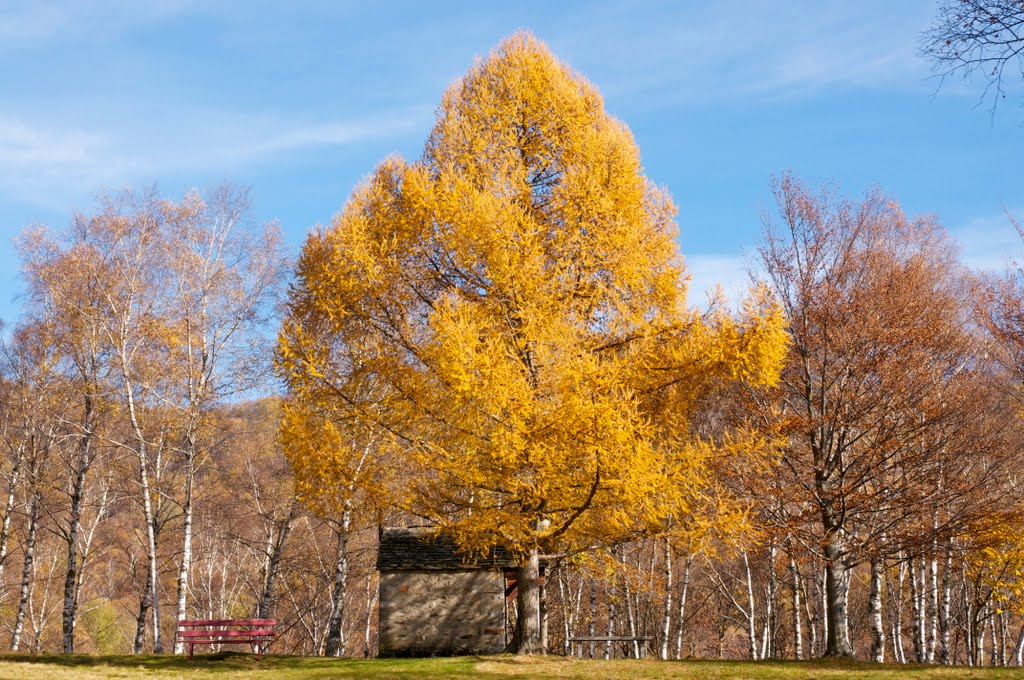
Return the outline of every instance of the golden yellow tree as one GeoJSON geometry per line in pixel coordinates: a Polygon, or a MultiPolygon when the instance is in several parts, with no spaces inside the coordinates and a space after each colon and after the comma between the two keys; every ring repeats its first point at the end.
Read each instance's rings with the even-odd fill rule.
{"type": "MultiPolygon", "coordinates": [[[[674,205],[643,175],[637,148],[627,127],[607,114],[597,90],[526,33],[510,37],[446,92],[420,162],[388,158],[357,191],[330,227],[313,233],[304,245],[279,342],[279,366],[297,403],[350,432],[352,441],[376,441],[377,453],[402,461],[407,481],[398,502],[436,524],[469,550],[508,549],[520,558],[516,652],[539,652],[539,566],[541,555],[595,547],[701,506],[712,468],[706,463],[730,443],[697,441],[687,424],[700,395],[715,384],[734,379],[768,383],[776,378],[786,348],[781,315],[765,296],[757,294],[738,320],[720,311],[701,315],[686,307],[684,270],[675,243],[674,205]]],[[[338,436],[333,447],[289,446],[299,477],[334,479],[340,456],[364,454],[338,436]]]]}

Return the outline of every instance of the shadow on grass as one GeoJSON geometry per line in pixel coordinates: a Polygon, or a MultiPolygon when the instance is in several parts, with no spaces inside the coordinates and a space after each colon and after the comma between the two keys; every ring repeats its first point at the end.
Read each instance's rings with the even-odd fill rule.
{"type": "Polygon", "coordinates": [[[20,664],[46,666],[71,669],[93,669],[101,672],[105,669],[123,669],[142,670],[158,674],[162,671],[183,675],[196,671],[217,675],[223,673],[231,677],[247,677],[248,673],[272,673],[273,677],[311,679],[328,678],[464,678],[489,677],[474,671],[474,665],[486,657],[382,659],[357,659],[277,655],[264,655],[258,660],[254,654],[232,651],[224,651],[215,653],[197,654],[193,658],[183,655],[120,655],[0,653],[0,664],[20,664]]]}
{"type": "Polygon", "coordinates": [[[305,659],[308,657],[275,656],[265,655],[258,661],[255,655],[239,652],[223,651],[209,654],[198,654],[191,658],[183,655],[133,655],[49,654],[5,653],[0,654],[0,662],[7,662],[37,664],[49,664],[65,667],[95,667],[102,666],[176,670],[201,668],[205,669],[230,668],[234,670],[251,667],[288,665],[305,659]]]}

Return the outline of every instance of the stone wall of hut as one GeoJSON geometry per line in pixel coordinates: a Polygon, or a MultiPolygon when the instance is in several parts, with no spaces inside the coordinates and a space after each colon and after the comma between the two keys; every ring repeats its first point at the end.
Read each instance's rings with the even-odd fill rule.
{"type": "Polygon", "coordinates": [[[492,569],[438,570],[382,572],[380,576],[379,656],[437,656],[499,653],[505,648],[504,605],[504,579],[501,571],[492,569]]]}

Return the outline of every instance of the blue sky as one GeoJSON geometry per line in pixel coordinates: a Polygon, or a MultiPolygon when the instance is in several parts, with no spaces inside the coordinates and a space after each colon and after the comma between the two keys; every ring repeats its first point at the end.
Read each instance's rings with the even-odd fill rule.
{"type": "Polygon", "coordinates": [[[33,221],[63,227],[74,210],[89,210],[96,190],[157,183],[166,196],[228,180],[250,186],[259,219],[279,219],[294,250],[312,226],[330,221],[355,185],[389,152],[418,157],[443,89],[500,40],[517,29],[529,29],[602,90],[609,111],[632,126],[649,176],[669,188],[680,208],[680,244],[694,275],[697,295],[718,279],[733,289],[742,284],[743,259],[753,251],[770,198],[770,176],[788,169],[813,182],[832,180],[853,195],[876,183],[913,213],[934,213],[963,243],[969,263],[995,269],[1020,250],[1003,210],[1024,211],[1024,114],[1021,95],[1002,104],[994,118],[976,103],[980,89],[950,81],[939,90],[915,49],[936,8],[931,0],[878,1],[708,2],[220,2],[216,0],[2,0],[0,15],[0,319],[17,315],[18,265],[11,239],[33,221]]]}

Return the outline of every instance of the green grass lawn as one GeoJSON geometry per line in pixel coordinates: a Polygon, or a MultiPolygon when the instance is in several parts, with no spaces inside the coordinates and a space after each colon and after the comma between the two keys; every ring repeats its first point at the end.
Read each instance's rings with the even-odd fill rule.
{"type": "Polygon", "coordinates": [[[744,662],[698,661],[673,662],[622,660],[613,661],[568,659],[560,657],[518,658],[510,656],[377,660],[343,660],[308,657],[269,656],[257,662],[253,656],[237,653],[198,655],[193,659],[171,656],[118,656],[0,655],[0,680],[104,680],[114,678],[202,679],[237,680],[260,678],[287,680],[316,680],[358,678],[416,680],[479,678],[494,680],[560,678],[587,680],[667,679],[688,680],[741,679],[830,679],[857,680],[929,678],[939,679],[978,678],[1024,678],[1024,672],[1016,669],[980,669],[919,666],[874,665],[869,663],[824,661],[794,662],[744,662]]]}

